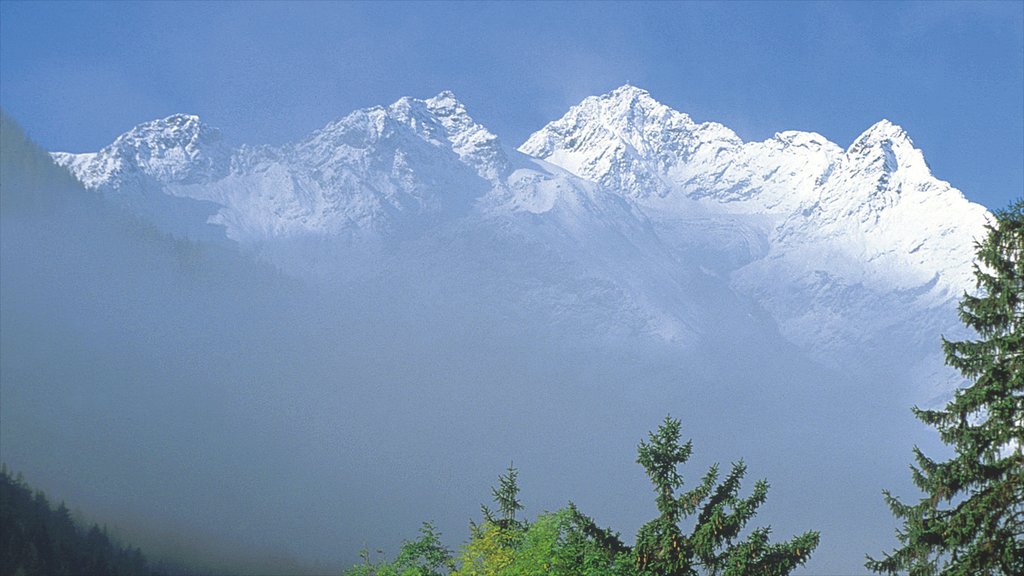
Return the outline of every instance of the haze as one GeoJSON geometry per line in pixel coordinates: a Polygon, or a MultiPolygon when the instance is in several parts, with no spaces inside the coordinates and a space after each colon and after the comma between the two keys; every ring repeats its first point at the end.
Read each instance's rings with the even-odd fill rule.
{"type": "Polygon", "coordinates": [[[879,496],[882,488],[906,491],[908,446],[935,443],[912,418],[907,407],[919,400],[884,358],[841,373],[814,363],[782,339],[765,316],[753,316],[730,292],[695,286],[706,304],[720,310],[713,329],[691,347],[635,335],[618,326],[614,310],[587,302],[524,300],[516,284],[566,280],[531,252],[513,254],[496,238],[428,236],[383,253],[377,265],[347,281],[301,280],[226,247],[175,240],[98,201],[19,138],[18,128],[5,119],[2,248],[2,431],[4,461],[40,487],[123,531],[155,557],[176,557],[216,569],[278,572],[337,570],[355,561],[362,546],[393,550],[425,520],[433,520],[456,547],[499,474],[511,462],[521,470],[524,501],[531,516],[573,501],[603,524],[621,530],[627,539],[654,513],[652,493],[635,458],[636,443],[668,413],[680,418],[697,446],[690,479],[713,461],[747,460],[752,478],[767,477],[774,487],[758,524],[771,524],[779,536],[820,529],[824,542],[807,569],[811,573],[858,573],[865,551],[882,549],[891,537],[892,522],[879,496]]]}
{"type": "MultiPolygon", "coordinates": [[[[958,381],[941,367],[940,337],[962,336],[950,302],[892,331],[881,330],[888,310],[912,315],[918,287],[877,294],[859,284],[829,297],[850,299],[864,311],[883,303],[877,325],[850,325],[848,332],[821,335],[824,356],[783,336],[766,303],[739,292],[728,276],[728,251],[757,248],[715,245],[698,227],[681,235],[681,270],[665,270],[644,243],[611,230],[575,237],[570,225],[524,211],[490,229],[456,211],[359,252],[336,238],[302,237],[275,244],[185,239],[139,216],[153,207],[109,201],[52,163],[48,151],[97,151],[135,124],[179,112],[200,113],[237,143],[291,142],[355,109],[453,88],[510,149],[584,97],[631,81],[658,88],[699,120],[724,121],[752,141],[791,128],[818,130],[844,146],[882,117],[896,117],[917,139],[939,176],[991,208],[1002,206],[1021,191],[1024,13],[1017,4],[871,6],[872,17],[852,5],[641,5],[528,5],[306,5],[292,16],[290,5],[252,5],[254,25],[238,5],[2,4],[0,171],[0,459],[32,484],[141,547],[149,557],[224,573],[335,573],[357,561],[360,548],[393,552],[426,521],[433,521],[456,549],[506,466],[518,467],[527,517],[572,503],[631,542],[637,529],[656,514],[653,491],[636,459],[636,445],[668,414],[681,419],[695,454],[683,475],[695,482],[712,462],[746,461],[748,486],[765,477],[773,487],[753,526],[771,525],[776,540],[819,529],[823,540],[802,574],[863,574],[864,556],[892,548],[896,525],[880,493],[916,496],[908,471],[912,445],[938,456],[945,450],[909,409],[945,399],[958,381]],[[679,337],[653,335],[628,288],[678,303],[679,337]],[[670,23],[700,17],[711,23],[690,40],[670,23]],[[796,12],[804,29],[792,36],[781,28],[796,12]],[[915,42],[898,40],[909,21],[915,42]],[[459,25],[466,13],[481,26],[459,25]],[[931,42],[934,33],[956,42],[931,42]]],[[[515,157],[544,177],[573,182],[559,167],[515,157]]],[[[480,182],[450,192],[473,199],[487,190],[480,182]]],[[[607,214],[629,213],[628,205],[608,203],[607,214]]]]}

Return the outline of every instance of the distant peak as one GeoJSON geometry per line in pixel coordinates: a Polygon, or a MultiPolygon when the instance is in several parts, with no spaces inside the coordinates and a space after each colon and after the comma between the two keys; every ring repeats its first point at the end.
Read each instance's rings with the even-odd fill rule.
{"type": "Polygon", "coordinates": [[[573,109],[599,114],[604,121],[625,126],[638,126],[655,117],[659,122],[671,118],[678,120],[688,125],[692,123],[688,115],[674,110],[651,97],[648,91],[630,84],[626,84],[602,95],[589,97],[573,109]]]}
{"type": "Polygon", "coordinates": [[[882,119],[875,123],[860,135],[854,142],[851,148],[869,146],[885,142],[892,144],[899,144],[906,143],[912,145],[908,135],[902,127],[893,123],[887,119],[882,119]]]}
{"type": "Polygon", "coordinates": [[[598,102],[609,102],[612,106],[617,107],[622,106],[627,107],[631,107],[639,103],[646,107],[657,106],[661,104],[655,100],[650,96],[649,92],[643,89],[627,83],[609,92],[597,97],[598,102]]]}
{"type": "Polygon", "coordinates": [[[627,83],[613,90],[606,95],[608,96],[618,98],[634,98],[644,96],[650,96],[648,91],[633,85],[627,82],[627,83]]]}
{"type": "Polygon", "coordinates": [[[142,123],[136,126],[132,131],[144,131],[156,129],[180,129],[191,130],[210,129],[201,121],[199,116],[193,114],[177,113],[161,119],[157,119],[142,123]]]}
{"type": "Polygon", "coordinates": [[[773,139],[788,146],[798,146],[819,148],[831,144],[825,137],[818,133],[814,132],[791,130],[776,133],[773,139]]]}
{"type": "MultiPolygon", "coordinates": [[[[450,146],[463,162],[471,166],[484,178],[493,180],[506,169],[507,161],[497,137],[480,124],[476,123],[452,91],[445,90],[428,99],[403,97],[387,108],[376,108],[391,120],[424,140],[443,147],[450,146]]],[[[350,123],[348,119],[344,119],[337,124],[343,128],[350,123]]]]}
{"type": "Polygon", "coordinates": [[[430,98],[422,99],[406,96],[399,99],[387,108],[390,113],[399,112],[403,115],[415,111],[419,111],[440,117],[459,116],[468,116],[465,107],[450,90],[445,90],[430,98]]]}
{"type": "Polygon", "coordinates": [[[882,119],[863,132],[851,145],[847,151],[849,155],[865,158],[876,159],[884,159],[884,166],[889,171],[912,166],[919,168],[922,172],[931,174],[921,152],[915,148],[913,142],[902,127],[886,119],[882,119]]]}
{"type": "Polygon", "coordinates": [[[191,138],[200,135],[219,138],[219,130],[204,123],[200,120],[199,116],[191,114],[177,113],[164,118],[141,123],[132,128],[129,132],[122,135],[118,140],[126,138],[130,139],[147,138],[158,134],[165,136],[178,135],[191,138]]]}
{"type": "MultiPolygon", "coordinates": [[[[231,151],[225,143],[220,130],[203,123],[197,115],[178,113],[161,119],[153,120],[136,125],[98,153],[101,158],[116,159],[125,166],[132,166],[144,173],[155,177],[162,182],[189,183],[214,180],[224,176],[229,168],[231,151]]],[[[112,173],[107,179],[114,178],[112,173]]]]}
{"type": "Polygon", "coordinates": [[[163,119],[163,122],[176,124],[199,123],[201,118],[197,115],[181,113],[177,113],[163,119]]]}
{"type": "Polygon", "coordinates": [[[428,109],[435,113],[461,113],[465,114],[465,106],[460,102],[452,91],[448,90],[444,90],[435,96],[424,101],[428,109]]]}
{"type": "Polygon", "coordinates": [[[438,102],[445,101],[451,101],[458,102],[458,100],[454,93],[450,90],[447,89],[440,92],[435,96],[429,99],[429,101],[434,101],[438,102]]]}

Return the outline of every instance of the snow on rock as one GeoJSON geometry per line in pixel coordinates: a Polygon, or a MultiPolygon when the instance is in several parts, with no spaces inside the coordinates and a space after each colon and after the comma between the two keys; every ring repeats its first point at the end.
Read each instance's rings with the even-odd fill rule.
{"type": "MultiPolygon", "coordinates": [[[[228,237],[246,246],[274,247],[301,239],[304,252],[329,240],[410,240],[458,233],[488,239],[480,245],[449,238],[442,250],[462,250],[447,256],[480,262],[506,258],[533,281],[522,280],[527,300],[588,301],[609,321],[671,341],[690,342],[727,316],[736,327],[764,311],[786,338],[823,358],[837,350],[871,346],[876,335],[901,333],[912,339],[955,324],[953,304],[972,284],[973,241],[981,236],[989,214],[947,183],[936,179],[904,129],[883,119],[844,149],[814,132],[783,131],[762,142],[743,142],[733,131],[715,122],[701,123],[654,100],[647,91],[629,85],[588,98],[534,134],[515,151],[505,149],[498,137],[476,122],[451,92],[354,111],[291,145],[226,148],[219,133],[193,116],[181,114],[139,125],[96,154],[52,154],[85,184],[177,233],[196,219],[221,226],[228,237]]],[[[340,243],[353,255],[365,242],[340,243]]]]}
{"type": "Polygon", "coordinates": [[[462,161],[474,167],[480,176],[497,183],[506,173],[510,165],[498,137],[471,119],[462,103],[457,100],[452,92],[444,91],[436,96],[423,102],[426,108],[437,121],[444,127],[446,138],[462,161]]]}
{"type": "Polygon", "coordinates": [[[973,290],[974,241],[982,236],[989,216],[985,207],[967,201],[960,191],[933,177],[922,155],[902,128],[884,119],[873,125],[844,150],[818,133],[787,131],[761,142],[742,142],[731,130],[713,122],[700,123],[655,101],[646,91],[627,85],[602,96],[590,97],[528,138],[518,150],[559,166],[632,202],[679,261],[698,262],[703,269],[729,279],[730,288],[753,300],[773,317],[783,335],[821,359],[850,358],[849,349],[882,347],[887,338],[905,338],[908,347],[930,348],[935,334],[957,328],[954,305],[964,292],[973,290]]]}
{"type": "Polygon", "coordinates": [[[194,116],[180,115],[140,125],[97,154],[54,154],[55,161],[69,168],[87,187],[104,192],[160,187],[166,195],[216,202],[221,208],[209,221],[226,227],[228,237],[244,243],[305,234],[360,235],[392,232],[441,215],[463,213],[493,185],[479,176],[495,181],[507,170],[507,161],[498,139],[474,122],[449,91],[427,101],[405,98],[389,106],[356,111],[318,130],[304,140],[278,148],[244,146],[231,152],[223,148],[218,132],[205,126],[194,116]]]}
{"type": "Polygon", "coordinates": [[[138,182],[140,177],[150,177],[162,183],[190,183],[208,181],[225,176],[229,169],[231,152],[226,146],[219,131],[201,122],[197,115],[176,114],[166,118],[143,123],[117,138],[114,142],[97,153],[76,155],[61,152],[54,155],[56,161],[69,167],[87,187],[120,186],[138,182]]]}
{"type": "Polygon", "coordinates": [[[665,195],[673,190],[675,182],[699,171],[700,167],[714,164],[742,143],[730,129],[715,123],[696,124],[687,115],[673,110],[657,102],[644,90],[626,85],[606,95],[588,98],[560,118],[534,134],[518,149],[522,152],[549,161],[580,177],[597,182],[603,186],[634,198],[665,195]]]}
{"type": "Polygon", "coordinates": [[[703,211],[744,215],[769,238],[771,255],[804,268],[826,270],[847,282],[902,288],[924,285],[938,275],[932,295],[939,301],[957,296],[969,288],[974,240],[982,234],[988,211],[967,201],[959,191],[933,177],[920,152],[901,128],[884,119],[869,129],[845,151],[817,133],[786,131],[763,142],[743,143],[733,132],[715,122],[700,123],[653,100],[646,91],[627,85],[602,96],[590,97],[530,137],[519,149],[634,200],[650,216],[673,223],[695,210],[692,200],[701,201],[703,211]]]}

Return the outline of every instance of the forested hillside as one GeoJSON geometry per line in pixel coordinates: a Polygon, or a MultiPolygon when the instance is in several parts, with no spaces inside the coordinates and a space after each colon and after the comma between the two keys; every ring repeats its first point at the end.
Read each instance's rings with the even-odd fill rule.
{"type": "Polygon", "coordinates": [[[111,575],[127,575],[158,574],[150,568],[146,558],[139,549],[113,540],[105,528],[94,524],[87,526],[74,520],[68,508],[63,501],[55,509],[42,491],[35,491],[20,477],[13,477],[4,467],[0,472],[0,574],[5,576],[106,574],[111,575]]]}

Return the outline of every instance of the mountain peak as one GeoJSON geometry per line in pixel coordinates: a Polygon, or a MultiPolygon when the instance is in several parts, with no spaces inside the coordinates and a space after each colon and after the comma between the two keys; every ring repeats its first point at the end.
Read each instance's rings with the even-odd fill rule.
{"type": "Polygon", "coordinates": [[[171,124],[186,125],[200,123],[201,121],[198,115],[182,113],[175,113],[163,119],[162,122],[171,124]]]}
{"type": "Polygon", "coordinates": [[[223,139],[220,130],[203,123],[197,115],[178,113],[164,118],[141,123],[119,137],[110,145],[99,152],[100,158],[113,163],[117,172],[128,173],[139,171],[156,177],[163,182],[195,182],[223,176],[229,169],[231,152],[223,139]]]}
{"type": "Polygon", "coordinates": [[[405,139],[406,144],[418,142],[455,153],[463,163],[469,165],[483,178],[493,181],[507,169],[507,159],[496,136],[474,120],[468,113],[465,106],[447,89],[430,98],[424,99],[405,96],[387,106],[376,106],[356,111],[315,132],[300,148],[314,150],[313,155],[319,157],[335,157],[339,146],[354,146],[361,149],[371,149],[388,140],[387,149],[403,145],[398,141],[405,139]]]}
{"type": "Polygon", "coordinates": [[[913,148],[913,143],[903,128],[887,119],[882,119],[874,124],[857,137],[848,150],[849,153],[859,153],[866,149],[882,146],[901,148],[913,148]]]}
{"type": "Polygon", "coordinates": [[[463,104],[458,99],[452,90],[443,90],[433,97],[426,100],[425,101],[429,107],[434,108],[447,107],[464,108],[463,104]]]}
{"type": "Polygon", "coordinates": [[[469,118],[464,104],[449,90],[445,90],[430,98],[422,99],[406,96],[400,98],[387,108],[388,113],[400,119],[404,118],[411,114],[426,114],[440,118],[456,116],[469,118]]]}
{"type": "Polygon", "coordinates": [[[423,102],[426,108],[443,126],[452,148],[464,162],[474,167],[480,176],[494,182],[507,170],[508,160],[497,136],[475,121],[467,112],[465,107],[450,90],[445,90],[423,102]]]}
{"type": "Polygon", "coordinates": [[[866,130],[854,141],[877,142],[888,140],[895,142],[910,142],[908,135],[902,127],[893,123],[887,119],[881,119],[866,130]]]}
{"type": "Polygon", "coordinates": [[[141,123],[117,138],[108,148],[137,151],[147,149],[152,153],[158,153],[172,148],[191,147],[217,148],[223,146],[223,140],[220,130],[203,123],[197,115],[178,113],[164,118],[141,123]]]}
{"type": "Polygon", "coordinates": [[[426,108],[432,114],[440,119],[451,118],[457,118],[460,124],[470,125],[475,123],[469,115],[463,103],[457,99],[454,93],[446,89],[433,97],[422,101],[426,108]]]}
{"type": "Polygon", "coordinates": [[[576,175],[596,182],[630,197],[663,196],[673,187],[675,179],[687,180],[686,172],[695,166],[706,164],[742,144],[738,136],[726,127],[712,122],[697,124],[686,114],[675,110],[655,100],[647,91],[630,84],[626,84],[601,96],[591,96],[572,108],[561,118],[550,123],[534,134],[518,149],[522,152],[549,161],[576,175]]]}
{"type": "Polygon", "coordinates": [[[886,119],[881,119],[856,138],[847,151],[847,155],[853,159],[867,160],[872,163],[881,162],[886,172],[891,172],[901,169],[913,168],[924,173],[930,174],[921,152],[915,148],[913,142],[902,127],[886,119]]]}
{"type": "Polygon", "coordinates": [[[675,111],[654,99],[648,91],[630,84],[626,84],[603,95],[589,98],[583,101],[580,106],[585,107],[597,105],[596,107],[612,117],[617,117],[631,123],[651,115],[661,117],[671,114],[690,118],[685,114],[675,111]]]}
{"type": "Polygon", "coordinates": [[[627,82],[627,83],[601,96],[601,98],[619,100],[627,100],[631,101],[641,98],[651,98],[648,91],[639,87],[633,85],[627,82]]]}
{"type": "Polygon", "coordinates": [[[219,130],[211,127],[202,122],[199,116],[193,114],[177,113],[161,119],[156,119],[138,124],[118,139],[129,139],[136,137],[142,137],[146,135],[160,133],[194,136],[200,133],[217,134],[219,137],[219,130]]]}

